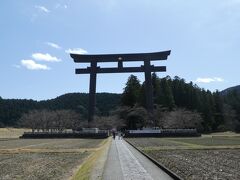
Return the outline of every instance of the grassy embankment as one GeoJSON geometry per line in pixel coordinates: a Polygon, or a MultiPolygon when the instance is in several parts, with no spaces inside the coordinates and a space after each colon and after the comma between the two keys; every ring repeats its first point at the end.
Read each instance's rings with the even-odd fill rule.
{"type": "Polygon", "coordinates": [[[90,177],[94,177],[94,179],[101,179],[103,174],[102,175],[104,166],[107,156],[109,148],[111,142],[111,138],[108,138],[102,142],[99,148],[98,148],[87,157],[84,163],[83,163],[79,166],[77,171],[73,177],[72,180],[84,180],[93,179],[90,177]],[[100,169],[100,171],[96,172],[93,171],[97,169],[96,168],[100,169]],[[96,167],[99,166],[101,167],[96,167]]]}

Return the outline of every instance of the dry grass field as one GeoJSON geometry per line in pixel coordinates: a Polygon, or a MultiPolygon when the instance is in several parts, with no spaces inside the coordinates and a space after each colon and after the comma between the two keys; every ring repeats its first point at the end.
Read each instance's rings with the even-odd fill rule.
{"type": "Polygon", "coordinates": [[[11,135],[10,137],[1,130],[0,147],[0,179],[8,180],[17,179],[41,180],[52,179],[71,179],[77,172],[82,163],[92,154],[100,148],[105,140],[97,139],[16,139],[17,134],[19,134],[23,130],[18,130],[11,135]],[[15,135],[15,139],[13,138],[15,135]]]}
{"type": "Polygon", "coordinates": [[[128,141],[129,141],[149,155],[184,179],[227,179],[236,180],[240,179],[240,137],[238,134],[230,133],[221,133],[217,134],[203,135],[202,137],[194,138],[129,138],[128,141]]]}
{"type": "Polygon", "coordinates": [[[7,138],[19,138],[19,136],[20,136],[24,133],[22,132],[27,132],[31,131],[30,129],[14,128],[0,128],[0,139],[7,138]]]}

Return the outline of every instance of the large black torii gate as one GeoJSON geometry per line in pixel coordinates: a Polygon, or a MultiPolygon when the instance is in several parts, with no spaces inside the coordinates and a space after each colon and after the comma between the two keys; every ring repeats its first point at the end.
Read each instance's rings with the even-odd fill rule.
{"type": "Polygon", "coordinates": [[[163,52],[143,53],[121,54],[100,54],[96,55],[80,54],[69,54],[74,60],[75,63],[90,63],[90,67],[85,68],[81,68],[75,69],[75,74],[90,74],[89,100],[88,119],[88,124],[93,120],[96,101],[95,99],[96,89],[96,85],[97,73],[120,73],[141,72],[145,72],[146,102],[146,106],[149,114],[153,114],[153,89],[151,79],[151,72],[166,72],[166,66],[157,66],[151,65],[151,61],[162,60],[167,60],[168,56],[170,55],[171,51],[161,51],[163,52]],[[137,67],[123,67],[123,62],[127,62],[127,61],[131,62],[132,61],[143,61],[144,65],[137,67]],[[108,68],[102,68],[96,65],[99,62],[117,62],[119,66],[108,68]]]}

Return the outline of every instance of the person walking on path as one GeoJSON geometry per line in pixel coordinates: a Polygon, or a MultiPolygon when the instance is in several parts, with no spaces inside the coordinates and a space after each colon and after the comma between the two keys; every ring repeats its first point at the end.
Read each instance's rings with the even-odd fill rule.
{"type": "Polygon", "coordinates": [[[114,141],[115,139],[116,134],[115,131],[112,132],[113,136],[114,141]]]}

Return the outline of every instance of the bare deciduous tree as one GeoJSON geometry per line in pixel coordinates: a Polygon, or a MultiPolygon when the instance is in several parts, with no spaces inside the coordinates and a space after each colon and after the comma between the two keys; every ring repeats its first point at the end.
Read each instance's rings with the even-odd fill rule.
{"type": "Polygon", "coordinates": [[[55,111],[43,110],[33,110],[23,115],[20,121],[20,124],[25,127],[31,128],[33,133],[35,130],[40,131],[40,130],[44,132],[52,131],[56,131],[61,132],[69,128],[73,129],[77,127],[78,127],[78,122],[80,126],[81,118],[81,116],[77,113],[75,111],[69,110],[59,110],[55,111]]]}
{"type": "Polygon", "coordinates": [[[165,111],[161,112],[161,116],[157,117],[161,120],[157,121],[161,123],[160,126],[163,128],[170,128],[179,129],[194,128],[201,129],[202,118],[200,114],[196,112],[194,112],[178,108],[180,109],[176,109],[173,111],[165,111]]]}

